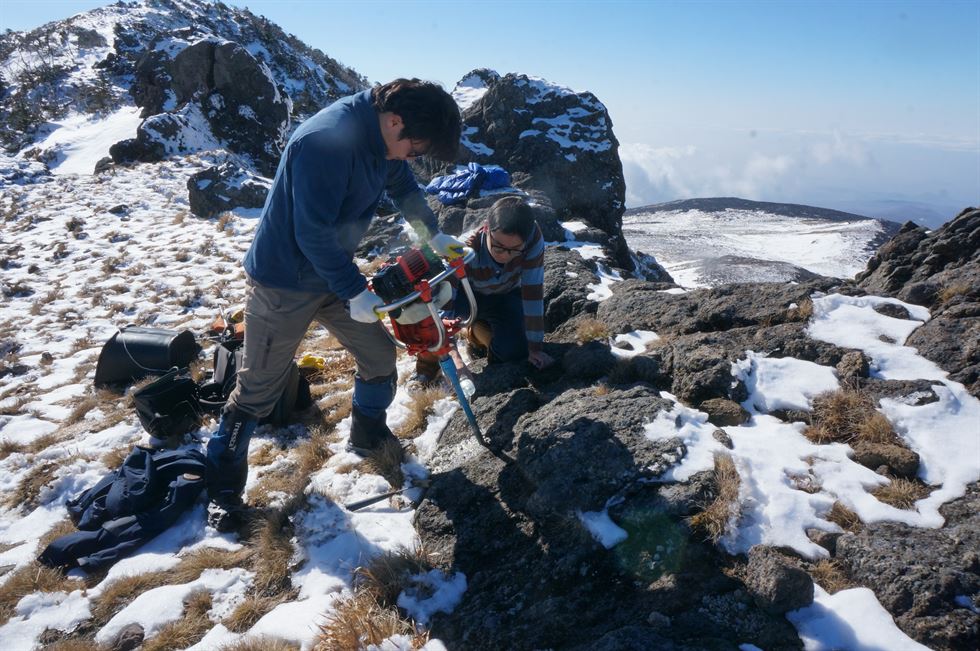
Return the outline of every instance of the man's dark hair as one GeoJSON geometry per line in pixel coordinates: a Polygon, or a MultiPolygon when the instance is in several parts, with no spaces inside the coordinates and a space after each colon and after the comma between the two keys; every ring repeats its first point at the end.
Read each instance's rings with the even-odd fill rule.
{"type": "Polygon", "coordinates": [[[372,102],[376,111],[394,113],[402,119],[404,125],[399,137],[403,139],[424,140],[430,143],[427,155],[446,161],[453,161],[457,158],[461,129],[461,120],[458,107],[451,95],[435,82],[400,78],[372,89],[372,102]]]}
{"type": "Polygon", "coordinates": [[[509,235],[518,235],[527,244],[534,231],[535,220],[532,208],[521,197],[509,196],[500,199],[494,203],[489,212],[488,221],[489,230],[493,232],[500,231],[509,235]]]}

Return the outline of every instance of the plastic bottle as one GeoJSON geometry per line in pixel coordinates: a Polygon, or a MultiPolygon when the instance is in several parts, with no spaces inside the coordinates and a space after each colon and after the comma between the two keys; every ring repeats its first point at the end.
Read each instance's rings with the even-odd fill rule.
{"type": "Polygon", "coordinates": [[[475,386],[473,382],[470,378],[462,378],[460,381],[460,387],[463,393],[467,400],[473,396],[475,392],[475,386]]]}

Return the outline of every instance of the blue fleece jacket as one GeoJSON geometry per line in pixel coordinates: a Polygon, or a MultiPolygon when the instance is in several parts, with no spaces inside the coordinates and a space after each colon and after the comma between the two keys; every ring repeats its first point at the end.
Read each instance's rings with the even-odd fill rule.
{"type": "Polygon", "coordinates": [[[370,223],[382,194],[385,189],[408,222],[423,223],[430,233],[418,233],[426,239],[437,231],[437,222],[406,161],[388,160],[377,113],[371,103],[370,91],[365,91],[338,101],[322,110],[299,126],[290,139],[282,156],[253,241],[244,261],[245,271],[259,284],[284,289],[334,293],[343,299],[350,299],[366,288],[366,281],[353,261],[353,254],[370,223]]]}

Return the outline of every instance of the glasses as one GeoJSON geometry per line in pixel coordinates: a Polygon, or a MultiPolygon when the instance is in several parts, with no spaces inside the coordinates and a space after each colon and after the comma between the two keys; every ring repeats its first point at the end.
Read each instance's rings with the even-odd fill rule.
{"type": "Polygon", "coordinates": [[[412,146],[410,150],[406,155],[407,158],[415,158],[427,155],[427,148],[423,148],[421,145],[417,145],[412,142],[412,146]]]}
{"type": "Polygon", "coordinates": [[[492,250],[500,254],[508,254],[513,256],[524,254],[526,245],[523,245],[519,248],[512,248],[506,247],[501,244],[495,239],[490,231],[487,232],[490,242],[490,246],[492,250]]]}

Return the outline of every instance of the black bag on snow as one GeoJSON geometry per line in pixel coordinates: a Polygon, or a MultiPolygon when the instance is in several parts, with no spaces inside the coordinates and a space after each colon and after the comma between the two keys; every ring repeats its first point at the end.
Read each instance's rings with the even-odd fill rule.
{"type": "Polygon", "coordinates": [[[199,388],[196,382],[191,378],[189,369],[185,368],[179,369],[175,368],[134,393],[133,398],[139,419],[145,430],[153,436],[162,439],[179,436],[194,430],[200,426],[202,410],[198,394],[199,388]]]}

